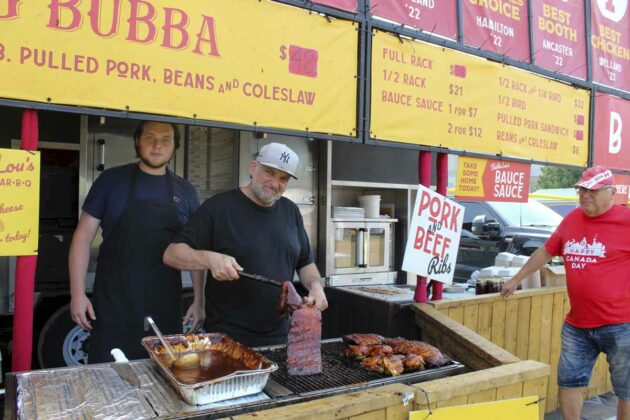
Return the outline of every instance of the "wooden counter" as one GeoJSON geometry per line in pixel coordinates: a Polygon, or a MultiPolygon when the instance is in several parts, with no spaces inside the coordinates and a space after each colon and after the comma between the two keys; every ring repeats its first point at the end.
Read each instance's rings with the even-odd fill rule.
{"type": "MultiPolygon", "coordinates": [[[[560,352],[560,337],[563,320],[570,307],[566,287],[547,287],[521,291],[507,299],[502,298],[498,293],[472,297],[468,299],[435,301],[427,304],[454,321],[504,349],[521,360],[530,359],[551,365],[547,401],[547,412],[557,410],[557,368],[560,352]]],[[[612,390],[606,357],[602,354],[595,365],[590,384],[585,393],[585,397],[590,398],[612,390]]],[[[420,321],[419,325],[428,338],[439,345],[440,336],[432,333],[431,326],[420,321]]]]}

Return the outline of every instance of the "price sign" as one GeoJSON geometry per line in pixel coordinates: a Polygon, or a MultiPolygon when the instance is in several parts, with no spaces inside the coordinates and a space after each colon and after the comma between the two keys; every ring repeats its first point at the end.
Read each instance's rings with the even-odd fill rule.
{"type": "MultiPolygon", "coordinates": [[[[294,45],[290,45],[288,48],[289,73],[310,77],[317,78],[318,60],[318,51],[315,49],[306,48],[294,45]]],[[[287,60],[287,46],[284,45],[280,47],[280,60],[287,60]]]]}

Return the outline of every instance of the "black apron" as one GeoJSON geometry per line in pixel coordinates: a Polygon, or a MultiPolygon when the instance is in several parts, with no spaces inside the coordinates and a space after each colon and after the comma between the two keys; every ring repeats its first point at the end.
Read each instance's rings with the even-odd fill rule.
{"type": "Polygon", "coordinates": [[[97,319],[92,322],[88,356],[89,363],[99,363],[113,361],[110,351],[116,347],[121,348],[129,359],[147,358],[147,354],[141,344],[142,337],[155,334],[144,331],[144,317],[150,315],[164,334],[182,333],[182,289],[180,272],[163,264],[162,259],[164,251],[181,226],[173,202],[172,176],[166,170],[167,195],[164,200],[143,200],[135,197],[136,179],[140,170],[137,166],[130,181],[129,195],[124,210],[110,234],[100,247],[92,301],[97,319]]]}

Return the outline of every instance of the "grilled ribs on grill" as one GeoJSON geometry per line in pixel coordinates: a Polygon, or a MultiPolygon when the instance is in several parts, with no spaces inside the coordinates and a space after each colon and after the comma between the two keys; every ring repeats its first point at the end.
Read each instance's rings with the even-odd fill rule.
{"type": "Polygon", "coordinates": [[[408,340],[399,337],[399,338],[386,339],[384,344],[391,346],[395,354],[413,355],[417,355],[422,357],[426,365],[437,367],[442,366],[450,362],[451,361],[436,348],[428,344],[421,341],[412,340],[408,340]]]}
{"type": "Polygon", "coordinates": [[[365,345],[369,346],[374,345],[381,344],[384,342],[385,338],[377,334],[360,334],[356,333],[354,334],[349,334],[342,337],[343,342],[354,345],[365,345]]]}
{"type": "Polygon", "coordinates": [[[321,311],[314,306],[304,305],[299,309],[293,310],[291,314],[291,323],[288,336],[287,359],[288,375],[314,375],[322,372],[322,366],[320,342],[321,338],[321,311]]]}
{"type": "Polygon", "coordinates": [[[361,360],[361,365],[381,373],[387,373],[394,376],[399,375],[405,371],[421,370],[427,366],[432,367],[438,367],[450,363],[450,359],[445,356],[436,348],[424,342],[413,340],[407,340],[403,338],[385,338],[376,334],[348,334],[341,339],[348,345],[342,355],[348,358],[361,360]]]}
{"type": "Polygon", "coordinates": [[[291,282],[289,281],[285,281],[282,283],[280,297],[278,301],[276,306],[276,310],[279,315],[284,315],[288,313],[296,310],[300,308],[303,303],[302,299],[291,282]]]}

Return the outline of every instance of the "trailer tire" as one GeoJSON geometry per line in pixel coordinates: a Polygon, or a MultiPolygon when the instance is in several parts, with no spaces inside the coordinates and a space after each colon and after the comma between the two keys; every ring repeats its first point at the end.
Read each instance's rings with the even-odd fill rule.
{"type": "Polygon", "coordinates": [[[41,368],[48,368],[70,366],[84,365],[88,363],[87,359],[90,333],[78,326],[72,321],[70,313],[70,306],[67,304],[57,310],[47,321],[40,333],[37,350],[38,360],[41,368]]]}

